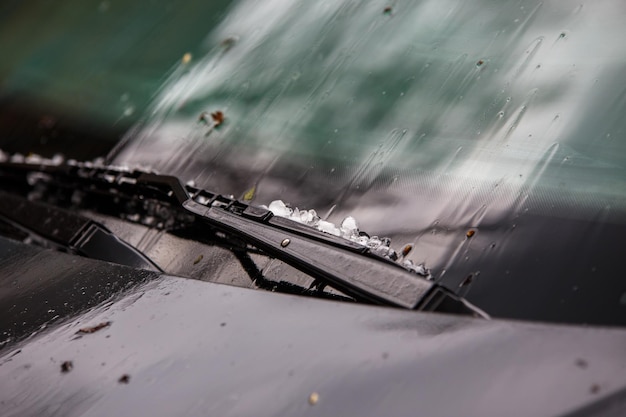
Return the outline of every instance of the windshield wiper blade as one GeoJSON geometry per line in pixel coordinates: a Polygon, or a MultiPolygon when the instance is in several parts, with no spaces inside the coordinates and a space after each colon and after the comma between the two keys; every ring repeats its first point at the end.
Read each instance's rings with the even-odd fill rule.
{"type": "Polygon", "coordinates": [[[451,291],[419,275],[409,272],[396,263],[372,252],[366,247],[342,238],[321,232],[290,220],[274,216],[269,210],[249,205],[229,197],[190,187],[185,187],[177,177],[136,171],[129,171],[106,167],[96,167],[80,164],[56,166],[6,163],[0,165],[0,174],[9,175],[16,170],[37,175],[42,182],[77,183],[104,193],[124,193],[167,202],[215,229],[239,239],[269,255],[358,300],[379,304],[425,311],[439,311],[488,317],[485,313],[451,291]]]}

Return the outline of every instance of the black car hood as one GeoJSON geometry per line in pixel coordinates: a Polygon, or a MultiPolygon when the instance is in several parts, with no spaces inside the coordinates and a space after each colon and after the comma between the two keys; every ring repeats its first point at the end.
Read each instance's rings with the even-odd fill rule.
{"type": "MultiPolygon", "coordinates": [[[[3,274],[12,269],[11,282],[3,280],[3,295],[34,274],[43,274],[26,263],[32,256],[44,260],[51,255],[65,265],[64,282],[77,292],[66,298],[65,307],[77,307],[57,319],[58,323],[19,342],[7,342],[0,355],[0,412],[3,416],[188,415],[276,416],[281,415],[413,415],[446,416],[618,415],[624,408],[626,381],[626,330],[547,325],[497,320],[488,321],[289,296],[136,271],[99,261],[35,249],[2,238],[4,255],[3,274]],[[135,286],[120,293],[85,284],[88,273],[97,279],[98,271],[109,273],[109,283],[135,281],[135,286]],[[85,310],[95,299],[115,295],[85,310]]],[[[55,302],[44,284],[30,291],[32,297],[13,309],[22,310],[55,302]]],[[[12,300],[4,297],[1,304],[8,306],[12,300]]]]}

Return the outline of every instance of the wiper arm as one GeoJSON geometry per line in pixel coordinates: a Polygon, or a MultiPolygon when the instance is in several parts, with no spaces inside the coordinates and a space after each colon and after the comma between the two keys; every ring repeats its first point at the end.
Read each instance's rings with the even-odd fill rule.
{"type": "Polygon", "coordinates": [[[487,317],[485,313],[444,287],[406,270],[394,262],[373,253],[366,247],[338,237],[320,232],[307,226],[274,215],[268,210],[248,205],[234,199],[191,187],[185,187],[176,177],[135,171],[130,172],[111,168],[97,168],[80,164],[59,166],[19,164],[0,164],[0,173],[12,169],[38,173],[44,181],[78,182],[91,189],[100,188],[101,192],[141,195],[145,199],[154,199],[168,202],[210,226],[242,240],[275,258],[335,288],[356,299],[379,304],[426,311],[439,311],[487,317]]]}

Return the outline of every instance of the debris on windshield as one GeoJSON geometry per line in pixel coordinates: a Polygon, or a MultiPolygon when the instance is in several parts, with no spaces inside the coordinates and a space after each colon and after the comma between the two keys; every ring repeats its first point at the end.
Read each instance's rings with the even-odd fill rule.
{"type": "Polygon", "coordinates": [[[107,321],[98,324],[94,326],[82,328],[77,331],[76,334],[89,334],[94,333],[102,329],[110,326],[111,325],[111,321],[107,321]]]}
{"type": "Polygon", "coordinates": [[[313,209],[307,210],[301,210],[297,208],[292,208],[286,204],[281,200],[274,200],[267,206],[260,206],[270,211],[276,216],[286,218],[291,220],[314,228],[319,231],[343,238],[367,247],[374,253],[384,257],[393,261],[398,261],[399,264],[409,271],[426,277],[430,277],[430,271],[422,264],[416,264],[412,261],[405,258],[413,248],[412,244],[405,245],[399,255],[395,250],[391,248],[391,240],[388,238],[381,238],[377,236],[370,236],[366,233],[359,230],[358,223],[354,217],[348,216],[342,221],[340,227],[331,222],[321,219],[313,209]]]}
{"type": "Polygon", "coordinates": [[[61,372],[63,373],[67,373],[71,371],[73,367],[73,365],[72,361],[64,361],[61,365],[61,372]]]}
{"type": "Polygon", "coordinates": [[[118,379],[118,383],[127,384],[129,383],[130,379],[130,375],[126,374],[124,374],[118,379]]]}
{"type": "Polygon", "coordinates": [[[310,394],[308,401],[310,405],[316,405],[319,400],[319,394],[316,392],[314,392],[310,394]]]}
{"type": "Polygon", "coordinates": [[[201,113],[198,120],[208,125],[212,124],[216,128],[223,124],[225,117],[222,111],[218,111],[220,110],[210,113],[205,111],[201,113]]]}
{"type": "Polygon", "coordinates": [[[184,54],[182,58],[182,62],[183,64],[187,64],[192,61],[192,57],[191,53],[188,52],[184,54]]]}
{"type": "Polygon", "coordinates": [[[383,13],[387,15],[388,15],[392,14],[393,10],[391,6],[388,6],[384,8],[383,13]]]}
{"type": "Polygon", "coordinates": [[[221,125],[224,121],[225,118],[223,112],[218,110],[218,111],[213,112],[211,113],[211,117],[214,123],[214,126],[217,127],[221,125]]]}
{"type": "Polygon", "coordinates": [[[239,38],[236,36],[231,36],[222,40],[220,44],[224,49],[224,51],[228,51],[229,50],[238,42],[239,38]]]}
{"type": "Polygon", "coordinates": [[[466,232],[466,237],[469,238],[473,237],[475,233],[475,230],[471,229],[466,232]]]}
{"type": "Polygon", "coordinates": [[[252,187],[245,192],[244,193],[242,197],[242,200],[246,202],[249,202],[253,200],[256,192],[256,185],[253,185],[252,187]]]}

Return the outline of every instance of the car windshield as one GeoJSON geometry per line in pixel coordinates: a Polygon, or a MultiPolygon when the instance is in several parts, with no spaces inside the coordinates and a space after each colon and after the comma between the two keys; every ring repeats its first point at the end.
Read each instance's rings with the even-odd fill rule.
{"type": "Polygon", "coordinates": [[[434,278],[495,316],[583,323],[626,324],[626,283],[621,276],[622,237],[626,230],[626,31],[626,7],[618,0],[577,4],[563,0],[534,1],[438,0],[373,2],[345,0],[331,2],[246,0],[180,4],[159,1],[146,5],[101,1],[87,4],[76,0],[57,5],[41,1],[0,5],[0,48],[5,52],[0,67],[0,147],[6,152],[33,152],[48,156],[59,152],[72,159],[101,158],[112,165],[144,168],[179,177],[182,181],[264,206],[278,199],[294,208],[311,209],[335,224],[352,215],[362,230],[414,248],[407,256],[431,269],[434,278]]]}

